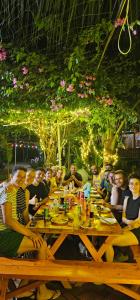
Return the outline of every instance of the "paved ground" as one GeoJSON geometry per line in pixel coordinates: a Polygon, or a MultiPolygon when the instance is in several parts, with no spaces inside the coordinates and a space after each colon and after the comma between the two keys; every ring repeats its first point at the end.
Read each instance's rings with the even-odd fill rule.
{"type": "Polygon", "coordinates": [[[97,285],[89,283],[85,283],[80,287],[74,287],[74,285],[72,289],[63,289],[61,290],[62,292],[61,296],[58,298],[56,299],[61,300],[131,300],[133,299],[129,297],[112,289],[113,288],[108,287],[105,285],[97,285]]]}

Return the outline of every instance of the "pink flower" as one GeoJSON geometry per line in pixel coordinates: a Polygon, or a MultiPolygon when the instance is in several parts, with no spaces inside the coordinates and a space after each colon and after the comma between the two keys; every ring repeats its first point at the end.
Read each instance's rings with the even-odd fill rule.
{"type": "Polygon", "coordinates": [[[125,18],[120,19],[122,18],[118,18],[115,22],[115,28],[116,28],[125,24],[125,18]]]}
{"type": "Polygon", "coordinates": [[[28,74],[29,70],[28,68],[24,66],[22,69],[22,72],[24,75],[28,74]]]}
{"type": "Polygon", "coordinates": [[[65,80],[61,80],[60,82],[60,86],[64,88],[66,84],[66,81],[65,80]]]}
{"type": "Polygon", "coordinates": [[[92,82],[85,82],[86,87],[87,86],[91,86],[92,84],[92,82]]]}
{"type": "Polygon", "coordinates": [[[92,80],[92,76],[90,75],[88,76],[86,76],[86,80],[92,80]]]}
{"type": "Polygon", "coordinates": [[[83,99],[84,98],[88,98],[88,95],[84,93],[85,94],[79,93],[78,92],[78,97],[83,99]]]}
{"type": "Polygon", "coordinates": [[[17,83],[17,78],[13,78],[13,85],[16,85],[17,83]]]}
{"type": "Polygon", "coordinates": [[[54,111],[54,112],[59,110],[59,107],[56,105],[52,106],[51,105],[51,110],[54,111]]]}
{"type": "Polygon", "coordinates": [[[92,81],[96,80],[96,77],[91,75],[87,75],[86,78],[86,80],[91,80],[89,81],[94,80],[92,81]]]}
{"type": "Polygon", "coordinates": [[[68,88],[66,89],[68,92],[72,92],[76,89],[74,89],[74,85],[73,84],[69,84],[68,88]]]}
{"type": "Polygon", "coordinates": [[[88,92],[90,95],[93,94],[95,94],[95,90],[93,89],[89,89],[88,92]]]}
{"type": "Polygon", "coordinates": [[[110,98],[106,100],[105,103],[110,106],[113,104],[113,100],[110,98]]]}
{"type": "Polygon", "coordinates": [[[133,31],[133,35],[137,35],[137,30],[133,30],[132,33],[133,31]]]}
{"type": "Polygon", "coordinates": [[[84,94],[80,93],[78,93],[78,97],[80,98],[84,98],[84,94]]]}
{"type": "Polygon", "coordinates": [[[0,61],[2,61],[6,60],[7,56],[7,53],[5,49],[3,48],[1,48],[0,51],[0,61]]]}

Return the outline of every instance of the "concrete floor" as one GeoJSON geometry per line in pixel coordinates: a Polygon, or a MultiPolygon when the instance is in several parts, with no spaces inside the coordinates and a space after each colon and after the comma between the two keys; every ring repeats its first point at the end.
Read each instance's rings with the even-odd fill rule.
{"type": "Polygon", "coordinates": [[[70,290],[67,289],[67,290],[62,291],[62,295],[57,299],[59,300],[131,300],[133,299],[129,297],[112,289],[113,288],[108,287],[105,285],[86,284],[82,284],[84,285],[81,287],[74,287],[70,290]]]}

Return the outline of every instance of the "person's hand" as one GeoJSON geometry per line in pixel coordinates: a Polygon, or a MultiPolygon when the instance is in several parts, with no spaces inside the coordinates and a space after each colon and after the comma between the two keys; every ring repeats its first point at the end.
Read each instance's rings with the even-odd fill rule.
{"type": "Polygon", "coordinates": [[[38,201],[35,205],[34,210],[37,210],[41,205],[40,201],[39,203],[38,201]]]}
{"type": "Polygon", "coordinates": [[[38,198],[37,200],[36,195],[29,200],[29,204],[35,205],[38,201],[38,198]]]}
{"type": "Polygon", "coordinates": [[[123,228],[123,233],[130,231],[131,227],[130,229],[130,226],[127,226],[123,228]]]}
{"type": "Polygon", "coordinates": [[[76,179],[75,175],[71,175],[71,179],[75,181],[76,179]]]}
{"type": "Polygon", "coordinates": [[[32,241],[35,248],[38,249],[41,247],[44,241],[43,241],[42,237],[38,234],[31,232],[31,235],[29,237],[32,241]]]}
{"type": "Polygon", "coordinates": [[[110,208],[111,210],[112,206],[111,204],[106,202],[103,200],[104,202],[104,206],[110,208]]]}

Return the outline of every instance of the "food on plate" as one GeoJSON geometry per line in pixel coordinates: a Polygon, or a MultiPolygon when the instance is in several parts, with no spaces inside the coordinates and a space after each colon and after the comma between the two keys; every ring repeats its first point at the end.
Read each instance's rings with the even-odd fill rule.
{"type": "Polygon", "coordinates": [[[68,218],[64,216],[60,215],[60,216],[55,217],[51,219],[51,222],[57,225],[64,225],[68,223],[68,218]]]}

